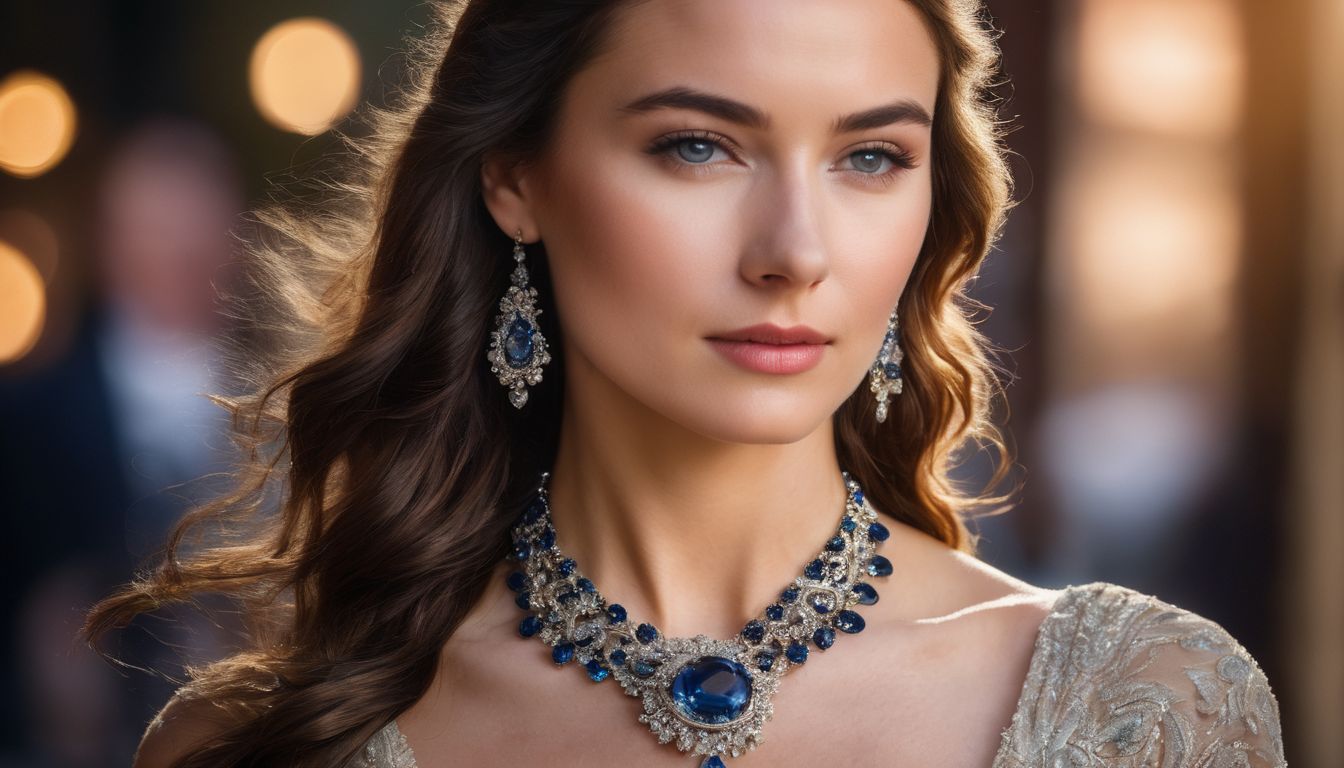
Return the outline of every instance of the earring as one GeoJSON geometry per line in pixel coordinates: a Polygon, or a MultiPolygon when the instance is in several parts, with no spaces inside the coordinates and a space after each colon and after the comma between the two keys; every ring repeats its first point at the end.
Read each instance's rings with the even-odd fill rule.
{"type": "Polygon", "coordinates": [[[901,394],[902,384],[900,363],[904,356],[899,344],[899,331],[897,310],[893,309],[880,351],[870,370],[870,391],[875,393],[877,403],[876,410],[876,420],[880,423],[885,422],[888,412],[888,398],[893,394],[901,394]]]}
{"type": "Polygon", "coordinates": [[[518,263],[511,276],[511,285],[499,303],[499,311],[487,356],[491,369],[502,385],[509,388],[509,400],[518,409],[523,408],[528,399],[528,386],[534,386],[542,382],[542,367],[551,360],[544,337],[538,328],[537,317],[542,311],[535,306],[537,290],[528,285],[528,272],[523,263],[525,257],[521,227],[514,236],[513,258],[518,263]]]}

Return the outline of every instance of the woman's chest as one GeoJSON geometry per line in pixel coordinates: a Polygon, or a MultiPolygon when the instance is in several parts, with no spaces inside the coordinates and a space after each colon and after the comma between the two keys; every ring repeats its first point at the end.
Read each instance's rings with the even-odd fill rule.
{"type": "MultiPolygon", "coordinates": [[[[906,642],[863,633],[816,654],[786,675],[772,698],[773,717],[763,725],[761,745],[738,758],[724,757],[729,766],[838,766],[917,765],[924,767],[990,765],[1015,706],[1027,660],[1003,660],[975,653],[958,643],[906,642]]],[[[438,689],[400,719],[401,727],[415,753],[417,768],[445,768],[449,766],[539,764],[550,766],[630,765],[696,768],[699,759],[659,740],[639,718],[643,704],[609,679],[595,684],[574,665],[561,667],[516,655],[517,645],[475,665],[442,671],[438,689]]]]}

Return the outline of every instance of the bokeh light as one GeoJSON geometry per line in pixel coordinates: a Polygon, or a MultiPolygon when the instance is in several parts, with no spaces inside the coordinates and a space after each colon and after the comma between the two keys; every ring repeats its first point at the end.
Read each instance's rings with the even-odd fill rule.
{"type": "Polygon", "coordinates": [[[23,253],[8,243],[0,240],[0,364],[11,363],[24,357],[35,345],[41,333],[46,314],[46,299],[43,279],[37,269],[23,253]]]}
{"type": "Polygon", "coordinates": [[[1244,63],[1239,22],[1234,4],[1222,0],[1089,0],[1082,4],[1079,33],[1076,37],[1080,96],[1085,114],[1100,123],[1173,135],[1220,137],[1230,135],[1238,125],[1243,99],[1244,63]]]}
{"type": "Polygon", "coordinates": [[[325,19],[306,17],[288,20],[277,25],[264,34],[253,49],[249,70],[249,80],[253,101],[264,118],[281,129],[305,135],[315,135],[325,131],[350,112],[357,100],[361,83],[359,53],[352,39],[339,27],[325,19]]]}
{"type": "Polygon", "coordinates": [[[23,178],[35,177],[51,169],[63,159],[73,142],[76,126],[76,110],[64,87],[55,79],[31,70],[19,70],[0,82],[0,168],[9,174],[23,178]]]}

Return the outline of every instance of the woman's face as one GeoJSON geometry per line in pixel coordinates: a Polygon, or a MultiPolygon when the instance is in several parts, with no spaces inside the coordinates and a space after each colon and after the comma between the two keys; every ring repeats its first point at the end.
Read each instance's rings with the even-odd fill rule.
{"type": "Polygon", "coordinates": [[[570,386],[579,397],[634,406],[716,440],[753,443],[793,442],[813,432],[863,383],[924,239],[930,214],[930,126],[938,82],[937,53],[917,11],[909,3],[878,0],[649,0],[622,9],[613,21],[606,52],[574,77],[565,94],[553,143],[539,162],[522,173],[518,224],[543,241],[549,257],[570,386]],[[822,342],[784,345],[722,339],[758,324],[811,328],[822,342]]]}

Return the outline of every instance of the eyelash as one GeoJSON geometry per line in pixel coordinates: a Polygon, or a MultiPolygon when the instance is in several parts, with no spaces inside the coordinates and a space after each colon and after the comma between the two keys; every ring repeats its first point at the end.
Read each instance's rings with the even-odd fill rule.
{"type": "MultiPolygon", "coordinates": [[[[693,140],[706,143],[735,155],[730,142],[723,138],[705,131],[682,131],[660,137],[647,150],[649,154],[662,157],[679,168],[688,168],[697,173],[702,173],[698,167],[710,165],[710,163],[691,163],[675,158],[671,151],[682,143],[693,140]]],[[[855,171],[859,176],[864,177],[864,182],[884,187],[894,182],[896,175],[916,167],[913,154],[903,149],[892,150],[888,145],[859,147],[851,152],[846,157],[862,153],[875,153],[885,157],[891,161],[892,169],[884,173],[867,173],[860,171],[855,171]]]]}

